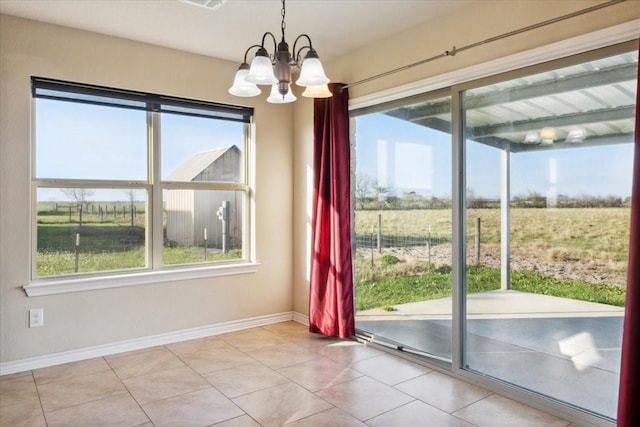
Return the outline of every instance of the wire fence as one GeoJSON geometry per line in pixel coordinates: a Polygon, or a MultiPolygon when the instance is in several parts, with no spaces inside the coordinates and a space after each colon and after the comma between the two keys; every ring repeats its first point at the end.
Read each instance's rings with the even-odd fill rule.
{"type": "Polygon", "coordinates": [[[385,233],[377,234],[371,233],[369,234],[360,234],[355,236],[354,242],[357,249],[380,249],[418,247],[427,247],[431,246],[451,243],[451,237],[413,236],[405,234],[399,234],[385,233]]]}
{"type": "MultiPolygon", "coordinates": [[[[356,250],[371,252],[372,260],[375,253],[391,253],[416,259],[425,259],[430,263],[435,260],[450,262],[452,254],[452,233],[451,222],[442,216],[435,216],[426,221],[422,218],[414,216],[400,217],[396,211],[395,213],[387,215],[378,214],[374,216],[361,217],[360,230],[366,227],[371,231],[356,233],[353,242],[356,250]]],[[[471,262],[480,263],[481,253],[481,221],[479,217],[473,220],[469,226],[471,234],[468,238],[467,256],[471,262]]]]}

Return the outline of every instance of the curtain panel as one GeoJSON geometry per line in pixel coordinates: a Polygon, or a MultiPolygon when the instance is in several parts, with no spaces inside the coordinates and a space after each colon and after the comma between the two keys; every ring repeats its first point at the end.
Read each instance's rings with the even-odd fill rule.
{"type": "Polygon", "coordinates": [[[311,271],[309,293],[309,313],[310,331],[330,336],[351,337],[355,334],[351,243],[350,178],[350,155],[348,101],[348,89],[341,89],[343,84],[330,84],[329,88],[333,95],[329,98],[315,98],[314,103],[314,189],[313,202],[311,271]]]}
{"type": "Polygon", "coordinates": [[[634,149],[634,159],[631,210],[631,220],[627,284],[626,293],[625,314],[621,355],[621,365],[617,420],[618,426],[625,427],[640,426],[640,364],[640,107],[640,67],[638,77],[638,89],[636,95],[636,109],[634,149]]]}

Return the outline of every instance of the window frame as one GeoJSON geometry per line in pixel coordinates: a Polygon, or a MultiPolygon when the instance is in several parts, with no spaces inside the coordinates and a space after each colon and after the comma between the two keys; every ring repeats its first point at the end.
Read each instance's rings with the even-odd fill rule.
{"type": "Polygon", "coordinates": [[[253,108],[119,89],[31,76],[32,114],[30,209],[30,280],[23,288],[28,296],[43,295],[198,278],[250,273],[257,271],[258,265],[255,261],[253,216],[255,179],[254,137],[255,129],[253,108]],[[133,189],[146,191],[145,258],[145,267],[138,268],[65,274],[39,277],[37,273],[37,226],[37,193],[39,188],[133,189]],[[35,125],[37,119],[36,104],[37,99],[47,99],[66,102],[146,111],[146,148],[147,180],[138,180],[39,178],[36,174],[37,147],[35,125]],[[242,192],[242,255],[240,259],[182,264],[163,264],[163,192],[170,189],[180,189],[218,191],[232,190],[242,192]],[[160,167],[161,155],[161,120],[163,114],[174,114],[216,120],[239,122],[243,124],[244,130],[241,180],[237,182],[178,182],[163,180],[160,167]]]}

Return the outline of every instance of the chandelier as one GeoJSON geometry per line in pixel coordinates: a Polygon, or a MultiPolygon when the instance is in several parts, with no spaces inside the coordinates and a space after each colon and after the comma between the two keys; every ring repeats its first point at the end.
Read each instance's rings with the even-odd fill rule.
{"type": "Polygon", "coordinates": [[[292,67],[300,67],[300,74],[295,84],[306,88],[301,96],[316,98],[326,98],[332,96],[327,85],[330,81],[325,74],[317,53],[313,47],[310,37],[306,34],[299,35],[294,41],[292,54],[289,50],[289,46],[285,40],[285,13],[285,0],[282,0],[281,42],[277,43],[276,38],[270,31],[263,34],[261,44],[252,45],[245,52],[243,62],[236,73],[233,85],[229,90],[230,94],[242,97],[250,97],[259,95],[262,91],[257,85],[271,85],[271,94],[266,100],[271,103],[288,103],[297,100],[291,89],[292,67]],[[269,35],[275,44],[272,56],[264,46],[269,35]],[[257,49],[250,66],[247,62],[247,56],[253,48],[257,49]],[[301,39],[304,45],[298,48],[298,43],[301,39]],[[307,51],[302,61],[300,54],[307,51]]]}

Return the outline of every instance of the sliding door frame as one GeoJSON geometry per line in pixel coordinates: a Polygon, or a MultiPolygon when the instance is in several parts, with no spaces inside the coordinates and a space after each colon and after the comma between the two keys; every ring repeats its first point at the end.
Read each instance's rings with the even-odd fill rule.
{"type": "MultiPolygon", "coordinates": [[[[466,149],[462,100],[464,91],[494,83],[543,72],[638,49],[637,28],[640,24],[640,19],[618,26],[507,57],[478,66],[466,69],[359,98],[350,100],[350,111],[373,112],[407,103],[416,98],[426,99],[442,95],[444,91],[451,95],[452,143],[452,270],[452,361],[450,365],[437,360],[409,358],[437,370],[521,402],[533,407],[569,420],[600,426],[615,426],[614,421],[558,402],[548,397],[494,378],[490,378],[466,369],[465,351],[466,317],[466,149]],[[528,58],[537,59],[538,63],[528,63],[525,59],[519,68],[514,65],[515,58],[528,58]],[[475,78],[463,79],[475,74],[475,78]],[[491,74],[492,65],[496,72],[491,74]]],[[[502,158],[502,181],[507,178],[506,187],[503,181],[501,199],[508,196],[509,159],[502,158]]],[[[501,239],[505,242],[500,251],[509,251],[509,223],[501,227],[501,239]]],[[[502,261],[501,271],[509,270],[508,259],[502,261]]],[[[501,286],[508,286],[508,277],[502,279],[501,286]]],[[[501,213],[501,217],[509,214],[508,210],[501,213]]]]}

